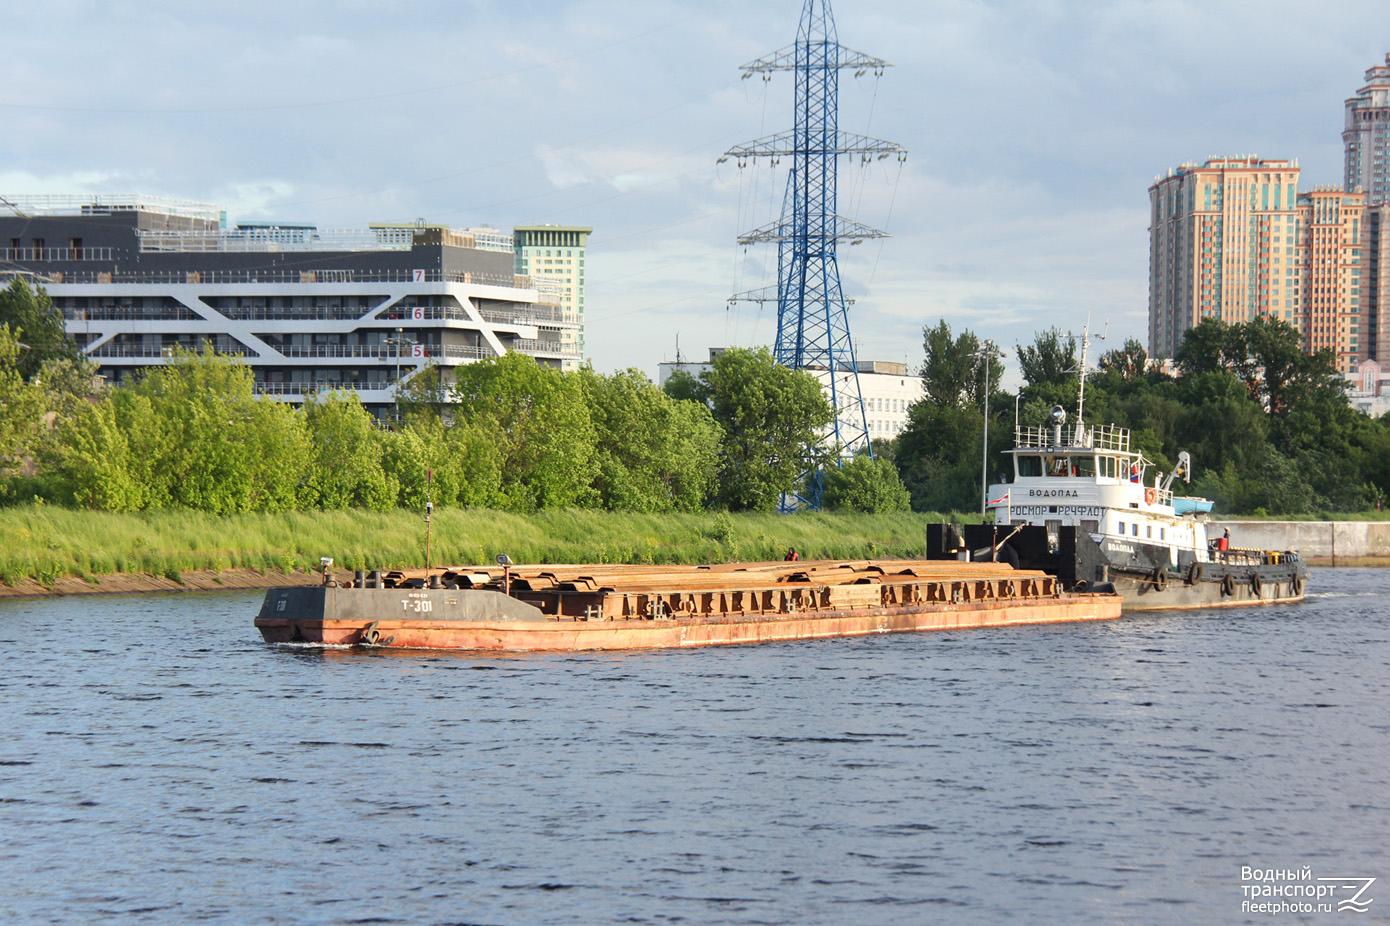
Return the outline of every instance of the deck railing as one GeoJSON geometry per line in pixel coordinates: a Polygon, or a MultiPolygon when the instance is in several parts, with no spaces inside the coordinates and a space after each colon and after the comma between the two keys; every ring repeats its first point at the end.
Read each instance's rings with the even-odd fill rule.
{"type": "Polygon", "coordinates": [[[1040,426],[1020,425],[1016,427],[1015,444],[1021,449],[1076,448],[1129,452],[1130,444],[1129,429],[1111,425],[1040,426]]]}
{"type": "Polygon", "coordinates": [[[512,289],[534,289],[512,274],[473,272],[444,272],[436,269],[414,270],[363,270],[357,269],[300,271],[294,270],[259,269],[255,270],[141,271],[73,271],[53,275],[52,284],[221,285],[269,284],[418,283],[459,283],[502,287],[512,289]]]}

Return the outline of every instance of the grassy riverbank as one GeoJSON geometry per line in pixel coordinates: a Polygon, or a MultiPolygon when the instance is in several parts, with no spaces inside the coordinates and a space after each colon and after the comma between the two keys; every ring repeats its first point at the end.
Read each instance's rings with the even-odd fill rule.
{"type": "MultiPolygon", "coordinates": [[[[290,572],[317,569],[320,556],[332,556],[340,569],[419,566],[425,565],[425,524],[416,512],[299,512],[218,516],[189,511],[125,514],[64,509],[46,504],[0,508],[0,581],[7,585],[33,580],[49,587],[64,575],[90,579],[111,574],[148,574],[178,580],[183,572],[241,569],[290,572]]],[[[520,563],[594,562],[695,563],[780,559],[788,546],[795,546],[805,558],[848,558],[923,555],[927,525],[943,519],[929,514],[863,515],[816,513],[798,515],[703,513],[654,515],[571,510],[519,515],[494,510],[437,510],[432,525],[431,560],[436,564],[491,563],[500,552],[520,563]]]]}

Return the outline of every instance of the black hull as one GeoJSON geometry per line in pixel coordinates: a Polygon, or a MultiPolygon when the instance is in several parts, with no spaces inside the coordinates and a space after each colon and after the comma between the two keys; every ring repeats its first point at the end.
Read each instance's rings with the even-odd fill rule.
{"type": "Polygon", "coordinates": [[[1079,539],[1075,528],[1063,527],[1052,542],[1044,527],[1025,527],[1010,536],[1012,528],[996,528],[992,525],[966,525],[956,542],[939,526],[932,526],[927,539],[931,558],[955,559],[960,541],[974,558],[1005,560],[1020,568],[1041,570],[1057,577],[1067,591],[1117,592],[1122,598],[1125,611],[1234,607],[1297,602],[1303,597],[1308,567],[1294,555],[1284,554],[1281,562],[1196,562],[1192,554],[1180,554],[1178,566],[1171,566],[1168,548],[1128,542],[1122,561],[1089,538],[1079,539]]]}
{"type": "MultiPolygon", "coordinates": [[[[1203,578],[1189,585],[1185,576],[1165,577],[1163,588],[1158,587],[1150,576],[1113,575],[1109,584],[1123,598],[1122,608],[1127,611],[1188,609],[1265,605],[1280,603],[1293,603],[1302,600],[1304,583],[1302,575],[1291,570],[1261,573],[1260,577],[1253,585],[1250,577],[1254,574],[1248,569],[1242,574],[1231,573],[1229,584],[1222,578],[1203,578]]],[[[1106,588],[1105,582],[1091,586],[1092,590],[1100,591],[1106,588]]],[[[1265,571],[1274,567],[1258,567],[1265,571]]]]}

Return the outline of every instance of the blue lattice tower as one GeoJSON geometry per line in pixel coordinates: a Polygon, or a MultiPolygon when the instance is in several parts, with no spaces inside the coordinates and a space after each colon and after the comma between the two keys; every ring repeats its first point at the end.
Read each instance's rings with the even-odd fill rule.
{"type": "MultiPolygon", "coordinates": [[[[837,416],[820,447],[806,448],[807,468],[796,507],[820,507],[820,459],[840,459],[871,447],[836,254],[838,241],[885,237],[885,233],[837,215],[837,159],[856,155],[866,161],[895,155],[902,161],[907,150],[894,143],[838,131],[838,79],[842,69],[880,74],[890,63],[839,45],[829,0],[806,0],[795,44],[742,67],[745,79],[759,72],[767,81],[773,72],[789,70],[795,73],[795,114],[794,129],[734,147],[724,157],[737,158],[740,168],[762,156],[775,164],[784,157],[791,160],[781,218],[771,225],[740,235],[738,243],[776,242],[778,246],[778,327],[774,356],[777,362],[793,369],[823,371],[837,416]]],[[[769,301],[775,296],[762,292],[737,295],[735,300],[769,301]]]]}

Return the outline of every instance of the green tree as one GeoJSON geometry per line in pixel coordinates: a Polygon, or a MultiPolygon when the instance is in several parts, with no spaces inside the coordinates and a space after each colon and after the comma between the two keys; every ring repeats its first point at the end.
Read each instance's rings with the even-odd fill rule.
{"type": "Polygon", "coordinates": [[[1220,472],[1229,462],[1240,473],[1253,473],[1265,458],[1269,430],[1266,416],[1233,373],[1222,371],[1184,377],[1180,385],[1185,411],[1175,427],[1175,444],[1189,451],[1196,471],[1209,468],[1220,472]]]}
{"type": "Polygon", "coordinates": [[[1115,373],[1123,382],[1132,383],[1141,381],[1148,371],[1149,366],[1147,352],[1138,340],[1131,338],[1125,341],[1123,347],[1106,352],[1101,357],[1098,364],[1102,373],[1115,373]]]}
{"type": "Polygon", "coordinates": [[[1183,376],[1224,371],[1233,372],[1245,382],[1248,378],[1242,375],[1248,356],[1248,347],[1237,328],[1216,317],[1206,317],[1199,324],[1187,330],[1173,357],[1183,376]]]}
{"type": "Polygon", "coordinates": [[[220,513],[291,508],[307,453],[304,435],[291,408],[255,395],[253,374],[243,361],[205,348],[199,352],[178,351],[165,365],[149,369],[130,391],[131,397],[145,399],[158,427],[141,434],[134,421],[136,409],[130,402],[126,438],[141,457],[156,464],[146,472],[152,505],[198,509],[220,513]]]}
{"type": "MultiPolygon", "coordinates": [[[[897,467],[910,494],[912,510],[941,512],[978,510],[981,503],[981,467],[983,409],[942,407],[926,401],[909,406],[908,423],[897,439],[897,467]]],[[[988,477],[993,481],[1001,472],[1011,468],[1003,453],[1012,446],[1012,432],[1007,419],[991,407],[988,477]]]]}
{"type": "Polygon", "coordinates": [[[1036,334],[1033,345],[1018,345],[1017,352],[1021,375],[1030,386],[1049,385],[1070,385],[1074,390],[1079,371],[1078,342],[1074,335],[1064,335],[1055,327],[1036,334]]]}
{"type": "Polygon", "coordinates": [[[414,510],[423,510],[428,500],[443,504],[443,500],[435,497],[430,477],[431,464],[428,445],[418,429],[407,427],[399,430],[380,433],[381,447],[381,464],[388,490],[394,490],[394,504],[414,510]]]}
{"type": "MultiPolygon", "coordinates": [[[[926,400],[941,406],[963,407],[979,405],[983,399],[986,375],[981,359],[976,356],[981,347],[981,342],[975,333],[967,329],[954,338],[947,322],[943,319],[935,326],[928,326],[923,328],[923,345],[925,358],[921,373],[926,400]]],[[[988,380],[991,390],[997,389],[1004,371],[1003,364],[997,356],[991,355],[988,359],[988,380]]]]}
{"type": "Polygon", "coordinates": [[[603,505],[609,509],[651,512],[700,509],[712,487],[721,431],[704,404],[673,399],[639,371],[631,369],[603,377],[587,367],[578,373],[585,389],[595,428],[597,472],[595,484],[603,505]]]}
{"type": "Polygon", "coordinates": [[[97,374],[99,367],[97,363],[84,357],[73,358],[61,357],[46,361],[34,377],[32,381],[44,391],[47,411],[63,417],[73,414],[78,407],[88,404],[89,400],[98,399],[109,393],[109,389],[103,385],[98,385],[97,374]]]}
{"type": "Polygon", "coordinates": [[[781,495],[796,490],[798,477],[810,468],[823,466],[826,461],[820,443],[821,430],[831,423],[835,415],[815,375],[804,371],[794,371],[775,363],[768,349],[729,349],[713,361],[712,368],[702,376],[715,422],[723,429],[718,468],[717,503],[734,510],[774,510],[781,495]]]}
{"type": "Polygon", "coordinates": [[[521,511],[589,505],[595,499],[592,485],[596,473],[594,428],[579,377],[540,366],[533,358],[510,352],[504,356],[463,366],[457,370],[454,394],[456,418],[485,431],[498,449],[501,477],[498,502],[507,509],[521,511]]]}
{"type": "Polygon", "coordinates": [[[45,453],[46,464],[62,496],[80,505],[122,510],[150,508],[187,508],[223,513],[294,508],[297,488],[307,460],[307,440],[296,410],[254,395],[251,371],[241,361],[207,351],[177,353],[165,365],[149,369],[135,385],[113,390],[94,407],[83,401],[71,405],[70,414],[59,418],[45,453]]]}
{"type": "Polygon", "coordinates": [[[22,370],[22,349],[9,324],[0,323],[0,473],[13,468],[29,450],[37,434],[44,405],[41,388],[27,382],[22,370]]]}
{"type": "Polygon", "coordinates": [[[1194,493],[1214,500],[1218,512],[1249,513],[1259,510],[1276,515],[1304,514],[1312,511],[1315,497],[1312,488],[1302,477],[1294,463],[1265,443],[1258,448],[1256,459],[1247,462],[1243,468],[1233,461],[1227,460],[1201,474],[1194,482],[1194,493]]]}
{"type": "Polygon", "coordinates": [[[431,361],[422,369],[406,378],[397,394],[396,409],[398,418],[409,419],[427,414],[442,419],[449,404],[450,390],[444,381],[440,368],[431,361]]]}
{"type": "MultiPolygon", "coordinates": [[[[456,417],[452,424],[446,427],[442,420],[432,415],[412,416],[405,430],[413,434],[419,442],[425,466],[435,470],[431,496],[437,506],[500,507],[501,466],[500,453],[486,430],[456,417]]],[[[411,504],[409,479],[398,475],[402,486],[403,504],[411,504]]],[[[400,468],[393,457],[388,466],[400,468]]],[[[418,503],[421,496],[415,495],[414,501],[418,503]]]]}
{"type": "Polygon", "coordinates": [[[81,353],[75,342],[66,335],[64,318],[53,306],[43,287],[33,288],[22,278],[14,277],[7,288],[0,290],[0,325],[7,325],[25,347],[16,361],[20,374],[26,380],[31,379],[47,361],[61,359],[77,360],[81,353]]]}
{"type": "Polygon", "coordinates": [[[670,397],[676,400],[697,402],[701,404],[709,403],[710,395],[707,385],[702,378],[694,376],[684,370],[678,370],[672,372],[663,386],[663,391],[670,397]]]}
{"type": "Polygon", "coordinates": [[[838,468],[829,468],[824,475],[823,505],[826,509],[856,511],[871,513],[890,513],[910,510],[910,495],[892,462],[885,459],[875,459],[864,452],[842,463],[838,468]]]}
{"type": "Polygon", "coordinates": [[[300,494],[303,504],[330,510],[357,508],[383,510],[396,505],[398,486],[389,479],[383,463],[383,438],[375,420],[365,409],[356,393],[340,391],[309,397],[303,412],[310,444],[309,466],[300,494]]]}
{"type": "Polygon", "coordinates": [[[149,472],[137,462],[120,415],[122,403],[113,397],[97,403],[78,406],[58,424],[44,454],[45,473],[55,499],[80,507],[111,511],[136,511],[150,507],[149,472]]]}

